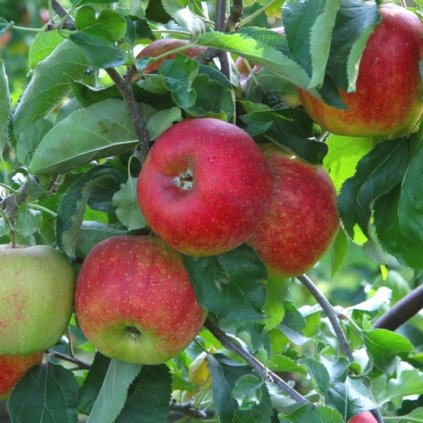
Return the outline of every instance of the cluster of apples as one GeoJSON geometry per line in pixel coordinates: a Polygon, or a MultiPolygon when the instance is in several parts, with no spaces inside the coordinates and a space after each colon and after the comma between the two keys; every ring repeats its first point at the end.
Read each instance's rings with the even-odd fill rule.
{"type": "Polygon", "coordinates": [[[338,229],[339,221],[336,206],[336,192],[328,176],[322,168],[305,162],[275,146],[265,145],[260,148],[250,136],[236,125],[213,118],[193,118],[174,124],[155,141],[140,172],[137,191],[140,206],[146,220],[156,236],[121,236],[109,238],[96,246],[85,259],[77,280],[75,308],[78,321],[86,337],[105,355],[134,363],[155,364],[163,362],[176,355],[192,341],[203,325],[207,313],[199,305],[180,253],[195,256],[207,256],[225,253],[244,243],[251,245],[270,269],[284,276],[300,275],[314,265],[330,244],[338,229]]]}
{"type": "Polygon", "coordinates": [[[6,399],[16,383],[29,368],[42,362],[43,352],[56,343],[65,331],[71,317],[75,279],[73,271],[64,256],[52,247],[44,246],[25,247],[21,246],[14,247],[2,245],[0,249],[0,399],[6,399]]]}

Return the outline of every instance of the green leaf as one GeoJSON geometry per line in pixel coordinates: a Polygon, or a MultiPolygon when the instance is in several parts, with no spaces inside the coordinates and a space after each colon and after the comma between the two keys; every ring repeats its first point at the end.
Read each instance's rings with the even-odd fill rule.
{"type": "Polygon", "coordinates": [[[385,250],[392,255],[402,263],[414,269],[418,272],[423,269],[423,264],[421,252],[423,247],[422,241],[418,237],[417,232],[412,236],[405,236],[401,231],[399,219],[399,205],[401,190],[399,185],[394,191],[380,198],[375,202],[374,209],[374,221],[378,239],[385,250]]]}
{"type": "Polygon", "coordinates": [[[384,286],[379,288],[373,293],[371,297],[367,300],[349,307],[350,310],[354,310],[370,312],[376,312],[382,310],[384,305],[389,305],[391,300],[392,294],[392,290],[384,286]]]}
{"type": "Polygon", "coordinates": [[[384,329],[373,329],[375,330],[364,331],[362,332],[367,349],[375,363],[375,365],[383,371],[390,367],[396,354],[404,352],[409,352],[413,350],[413,346],[408,339],[397,333],[384,329]]]}
{"type": "Polygon", "coordinates": [[[237,321],[262,319],[261,311],[265,302],[265,289],[259,282],[267,277],[266,269],[252,248],[243,245],[227,253],[215,256],[205,257],[196,257],[184,256],[184,261],[195,289],[199,302],[204,308],[217,314],[219,317],[237,321]]]}
{"type": "Polygon", "coordinates": [[[311,77],[310,88],[322,86],[325,76],[325,72],[330,50],[332,33],[335,23],[337,13],[341,5],[341,0],[310,0],[299,2],[296,0],[288,0],[284,2],[282,12],[284,25],[288,43],[291,51],[294,57],[308,73],[311,77]]]}
{"type": "Polygon", "coordinates": [[[334,277],[341,269],[348,251],[348,240],[345,231],[341,228],[340,228],[335,239],[330,247],[331,267],[331,276],[334,277]]]}
{"type": "Polygon", "coordinates": [[[153,366],[143,366],[140,374],[135,380],[131,386],[126,404],[115,423],[131,423],[138,421],[145,423],[165,423],[168,421],[169,405],[171,398],[171,378],[169,369],[165,364],[153,366]]]}
{"type": "Polygon", "coordinates": [[[0,60],[0,154],[2,153],[7,143],[8,139],[8,128],[10,108],[10,96],[8,84],[8,80],[3,60],[0,60]]]}
{"type": "Polygon", "coordinates": [[[293,413],[288,416],[284,416],[280,415],[280,423],[286,423],[290,422],[301,423],[344,423],[345,421],[341,416],[335,409],[324,406],[305,405],[295,410],[293,413]]]}
{"type": "Polygon", "coordinates": [[[87,67],[87,62],[80,50],[69,41],[64,41],[45,59],[37,64],[31,80],[22,95],[14,113],[14,132],[17,142],[17,157],[20,162],[25,164],[29,163],[33,151],[32,147],[34,143],[31,127],[40,119],[48,115],[63,99],[68,94],[71,89],[71,83],[75,80],[81,79],[87,67]]]}
{"type": "Polygon", "coordinates": [[[313,359],[309,358],[305,358],[299,362],[307,366],[309,375],[311,376],[314,381],[314,386],[322,395],[326,395],[329,390],[330,384],[330,376],[325,366],[321,363],[313,359]]]}
{"type": "Polygon", "coordinates": [[[24,203],[20,205],[17,211],[16,218],[16,230],[22,237],[27,238],[31,236],[40,229],[43,222],[43,217],[40,211],[32,210],[24,203]]]}
{"type": "Polygon", "coordinates": [[[366,44],[375,27],[380,21],[380,17],[377,4],[373,2],[363,2],[360,0],[343,0],[339,11],[337,17],[332,39],[330,54],[328,62],[327,71],[330,76],[337,86],[348,92],[354,92],[359,70],[359,64],[366,44]]]}
{"type": "Polygon", "coordinates": [[[409,152],[408,143],[402,139],[385,141],[379,144],[373,150],[359,161],[355,175],[344,183],[339,197],[338,206],[345,229],[352,237],[354,232],[354,226],[357,222],[363,231],[368,237],[368,227],[371,215],[372,206],[375,200],[394,189],[402,180],[406,169],[409,152]]]}
{"type": "Polygon", "coordinates": [[[78,47],[85,57],[88,62],[92,65],[99,68],[105,68],[105,69],[122,65],[126,63],[128,59],[128,53],[124,51],[106,38],[101,37],[84,32],[78,32],[80,33],[71,34],[69,38],[78,47]]]}
{"type": "Polygon", "coordinates": [[[62,43],[65,39],[61,33],[57,30],[47,31],[38,33],[35,37],[31,44],[28,56],[29,65],[31,69],[34,69],[38,63],[47,58],[54,50],[58,45],[62,43]]]}
{"type": "Polygon", "coordinates": [[[378,406],[372,401],[373,396],[362,380],[358,379],[347,378],[346,383],[339,383],[331,385],[325,399],[327,404],[337,409],[340,414],[344,416],[345,420],[349,420],[353,416],[361,412],[374,409],[378,406]]]}
{"type": "Polygon", "coordinates": [[[173,123],[181,121],[183,119],[181,109],[177,107],[171,107],[173,108],[158,111],[147,121],[146,128],[149,134],[149,139],[153,140],[157,139],[165,130],[171,127],[173,123]]]}
{"type": "MultiPolygon", "coordinates": [[[[200,36],[196,43],[203,46],[219,48],[244,57],[253,63],[259,64],[297,86],[307,89],[310,82],[310,78],[301,66],[288,56],[289,52],[282,52],[275,47],[258,39],[259,32],[274,32],[269,30],[255,31],[250,35],[247,34],[244,28],[243,33],[225,34],[217,32],[208,32],[200,36]]],[[[273,33],[274,39],[273,43],[282,44],[281,39],[282,35],[273,33]]],[[[266,34],[266,37],[272,37],[272,35],[266,34]]]]}
{"type": "Polygon", "coordinates": [[[88,415],[91,411],[97,397],[99,393],[110,363],[111,359],[97,352],[88,374],[84,381],[84,382],[79,391],[78,396],[78,411],[83,414],[88,415]]]}
{"type": "Polygon", "coordinates": [[[94,159],[122,153],[127,151],[138,142],[133,123],[129,115],[126,104],[123,100],[108,99],[72,113],[52,128],[44,137],[36,149],[29,167],[31,173],[38,174],[48,174],[63,173],[94,159]]]}
{"type": "Polygon", "coordinates": [[[284,301],[286,297],[289,286],[290,280],[282,280],[274,278],[269,278],[266,285],[266,302],[264,306],[264,313],[268,316],[264,322],[266,330],[269,331],[277,327],[282,321],[284,317],[285,313],[284,301]]]}
{"type": "Polygon", "coordinates": [[[294,305],[293,303],[289,302],[284,302],[285,313],[284,318],[282,322],[279,326],[282,331],[287,338],[292,342],[297,345],[302,345],[310,340],[304,336],[304,330],[306,326],[306,321],[302,315],[294,305]]]}
{"type": "Polygon", "coordinates": [[[141,212],[137,198],[136,190],[137,178],[129,178],[125,184],[122,184],[120,190],[115,193],[113,197],[113,204],[116,208],[116,215],[121,223],[127,227],[129,231],[143,228],[147,226],[146,222],[141,212]]]}
{"type": "Polygon", "coordinates": [[[163,79],[166,86],[171,92],[172,97],[177,106],[184,108],[188,108],[195,104],[196,98],[196,94],[192,87],[194,81],[198,74],[199,68],[199,63],[184,55],[177,55],[175,60],[165,60],[160,66],[158,73],[163,79]]]}
{"type": "Polygon", "coordinates": [[[89,6],[84,6],[78,10],[75,20],[75,24],[78,30],[88,34],[105,38],[111,42],[115,42],[123,38],[126,32],[126,20],[117,13],[109,9],[103,9],[97,16],[95,9],[89,6]]]}
{"type": "Polygon", "coordinates": [[[120,172],[113,168],[105,166],[100,166],[92,169],[77,180],[62,197],[58,207],[56,223],[56,235],[59,248],[71,257],[75,257],[75,252],[87,202],[92,191],[97,184],[108,183],[111,188],[115,186],[117,192],[119,185],[124,182],[123,176],[120,172]]]}
{"type": "Polygon", "coordinates": [[[401,371],[398,377],[390,379],[384,374],[378,378],[372,380],[371,387],[377,401],[380,406],[389,401],[394,401],[401,400],[405,397],[413,395],[421,395],[423,391],[423,373],[417,369],[407,369],[401,371]]]}
{"type": "Polygon", "coordinates": [[[77,421],[77,413],[76,406],[79,386],[72,372],[60,366],[48,363],[50,364],[33,367],[24,375],[15,387],[9,400],[9,410],[12,421],[16,423],[26,423],[30,422],[47,423],[73,423],[77,421]]]}
{"type": "Polygon", "coordinates": [[[194,38],[200,34],[205,32],[205,25],[203,21],[199,16],[195,14],[187,7],[182,8],[180,4],[179,4],[173,0],[161,0],[162,5],[165,10],[181,27],[186,29],[194,35],[194,38]]]}
{"type": "Polygon", "coordinates": [[[237,402],[240,410],[250,410],[255,406],[259,405],[262,399],[262,392],[261,388],[264,382],[258,377],[254,375],[244,375],[236,381],[235,385],[232,390],[232,396],[237,402]]]}
{"type": "Polygon", "coordinates": [[[142,366],[113,359],[110,363],[103,383],[98,396],[87,420],[87,423],[95,423],[99,422],[106,423],[114,423],[124,406],[128,393],[129,387],[141,371],[142,366]]]}
{"type": "Polygon", "coordinates": [[[298,361],[291,358],[285,355],[281,354],[274,354],[271,358],[266,364],[270,369],[276,372],[292,372],[304,374],[307,374],[307,368],[303,365],[301,365],[298,361]]]}
{"type": "Polygon", "coordinates": [[[209,355],[208,364],[212,379],[213,397],[220,423],[271,423],[272,407],[269,394],[265,384],[261,384],[261,396],[258,404],[246,410],[241,410],[235,398],[233,398],[232,394],[238,380],[242,377],[247,375],[252,376],[250,368],[239,364],[219,355],[209,355]]]}
{"type": "Polygon", "coordinates": [[[87,4],[107,4],[116,3],[119,1],[117,0],[71,0],[71,3],[75,5],[81,6],[87,4]]]}

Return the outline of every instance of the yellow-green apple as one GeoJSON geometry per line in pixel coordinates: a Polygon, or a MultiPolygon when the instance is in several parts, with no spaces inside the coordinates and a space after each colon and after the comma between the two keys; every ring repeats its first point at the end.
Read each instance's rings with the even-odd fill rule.
{"type": "Polygon", "coordinates": [[[32,367],[41,363],[43,356],[43,352],[38,352],[27,355],[4,355],[0,356],[0,400],[6,399],[10,394],[16,384],[25,373],[32,367]]]}
{"type": "Polygon", "coordinates": [[[85,259],[77,280],[75,306],[78,323],[88,340],[104,355],[127,362],[142,364],[156,364],[161,363],[175,356],[193,340],[203,325],[206,313],[199,305],[181,256],[159,239],[143,236],[114,236],[100,243],[92,249],[85,259]]]}
{"type": "Polygon", "coordinates": [[[203,256],[218,254],[234,248],[245,242],[250,236],[267,211],[270,202],[271,188],[270,175],[261,151],[250,136],[237,126],[214,118],[197,118],[183,121],[175,124],[158,138],[151,149],[140,173],[138,181],[138,199],[144,216],[151,228],[173,248],[188,255],[203,256]]]}
{"type": "Polygon", "coordinates": [[[372,414],[371,412],[364,412],[359,414],[358,414],[350,419],[348,422],[349,423],[378,423],[376,419],[372,414]]]}
{"type": "Polygon", "coordinates": [[[414,13],[394,4],[385,4],[380,7],[381,21],[376,27],[369,39],[361,59],[355,93],[349,93],[339,90],[341,96],[348,109],[342,110],[328,105],[304,91],[299,91],[303,107],[313,120],[325,129],[336,134],[351,136],[403,136],[414,130],[417,126],[423,112],[423,106],[419,62],[423,55],[423,24],[414,13]]]}
{"type": "MultiPolygon", "coordinates": [[[[168,38],[162,38],[154,41],[150,44],[145,47],[137,54],[137,60],[145,57],[156,57],[167,52],[175,49],[190,44],[187,40],[168,38]]],[[[176,54],[172,53],[164,58],[147,65],[142,72],[146,73],[150,73],[157,70],[163,62],[163,61],[168,60],[175,59],[176,54]]],[[[199,47],[193,46],[179,51],[179,54],[183,54],[192,57],[196,57],[206,49],[203,47],[199,47]]]]}
{"type": "Polygon", "coordinates": [[[328,175],[322,167],[313,165],[283,151],[275,145],[266,144],[262,149],[271,174],[273,187],[271,203],[265,218],[261,222],[248,242],[256,251],[271,272],[284,276],[297,276],[309,270],[318,260],[330,245],[339,228],[339,219],[336,206],[336,194],[335,189],[328,175]]]}
{"type": "Polygon", "coordinates": [[[71,316],[74,288],[74,272],[63,255],[52,247],[40,245],[29,247],[21,246],[13,248],[9,245],[0,245],[0,355],[23,355],[46,349],[56,343],[65,331],[71,316]]]}

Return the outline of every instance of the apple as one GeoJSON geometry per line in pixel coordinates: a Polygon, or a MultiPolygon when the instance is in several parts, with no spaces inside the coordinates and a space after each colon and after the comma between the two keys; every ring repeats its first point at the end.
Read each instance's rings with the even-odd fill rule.
{"type": "Polygon", "coordinates": [[[264,216],[270,203],[271,187],[270,175],[261,151],[250,136],[235,125],[213,118],[195,118],[177,123],[163,133],[156,141],[149,153],[140,173],[138,181],[138,198],[144,217],[152,229],[171,246],[182,253],[195,256],[207,256],[226,252],[238,246],[246,241],[264,216]]]}
{"type": "Polygon", "coordinates": [[[47,349],[58,341],[65,331],[71,316],[74,286],[74,272],[63,255],[52,247],[40,245],[29,247],[20,246],[15,248],[8,245],[0,245],[0,355],[24,355],[47,349]]]}
{"type": "Polygon", "coordinates": [[[348,423],[378,423],[376,419],[372,414],[371,412],[363,412],[351,418],[348,423]]]}
{"type": "Polygon", "coordinates": [[[125,235],[108,238],[95,246],[89,253],[84,261],[77,281],[75,306],[78,323],[88,340],[103,354],[109,357],[137,364],[159,364],[175,356],[193,340],[203,325],[207,313],[199,305],[181,256],[159,239],[143,236],[129,236],[125,235]]]}
{"type": "MultiPolygon", "coordinates": [[[[137,56],[137,60],[146,57],[156,57],[167,52],[183,46],[190,44],[187,40],[167,38],[162,38],[154,41],[150,44],[143,48],[137,56]]],[[[176,54],[170,54],[165,58],[152,63],[146,66],[143,72],[146,73],[150,73],[157,70],[163,62],[168,59],[175,59],[176,54]]],[[[190,57],[196,57],[206,49],[203,47],[189,47],[179,52],[180,54],[184,54],[190,57]]]]}
{"type": "Polygon", "coordinates": [[[322,167],[313,165],[283,151],[275,145],[267,144],[262,147],[272,178],[272,184],[273,188],[270,206],[266,216],[257,227],[252,237],[248,240],[248,244],[253,247],[272,273],[287,277],[300,275],[308,271],[318,260],[330,245],[339,228],[339,219],[336,206],[336,194],[335,189],[328,175],[322,167]]]}
{"type": "Polygon", "coordinates": [[[414,13],[394,4],[383,4],[380,9],[381,20],[370,37],[364,51],[360,64],[355,93],[349,93],[339,90],[341,96],[348,109],[342,110],[328,105],[303,90],[299,90],[302,104],[307,113],[323,128],[335,134],[350,136],[403,136],[415,130],[422,115],[423,109],[423,104],[421,100],[421,84],[419,62],[423,55],[423,24],[414,13]]]}
{"type": "Polygon", "coordinates": [[[0,356],[0,400],[6,400],[16,384],[25,373],[32,367],[42,362],[43,352],[37,352],[27,355],[4,355],[0,356]]]}

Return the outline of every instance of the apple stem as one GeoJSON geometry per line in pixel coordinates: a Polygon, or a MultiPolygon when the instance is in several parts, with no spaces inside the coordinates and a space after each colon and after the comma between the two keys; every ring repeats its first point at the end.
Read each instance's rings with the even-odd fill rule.
{"type": "MultiPolygon", "coordinates": [[[[140,162],[143,163],[147,155],[149,148],[149,137],[143,116],[140,113],[132,88],[131,83],[120,76],[116,69],[112,67],[105,69],[111,79],[112,79],[126,103],[133,121],[138,138],[140,142],[139,153],[140,162]]],[[[75,29],[75,24],[73,19],[62,5],[58,1],[53,0],[52,6],[57,14],[62,18],[67,18],[66,22],[67,28],[71,28],[75,29]]]]}
{"type": "Polygon", "coordinates": [[[300,394],[275,373],[270,370],[245,349],[238,344],[209,319],[206,319],[205,326],[220,342],[225,348],[235,353],[241,357],[259,374],[261,378],[275,384],[283,391],[291,397],[297,404],[309,405],[310,403],[305,397],[300,394]]]}
{"type": "Polygon", "coordinates": [[[374,328],[380,328],[394,331],[420,311],[423,307],[423,286],[422,284],[403,298],[377,320],[374,324],[374,328]]]}

